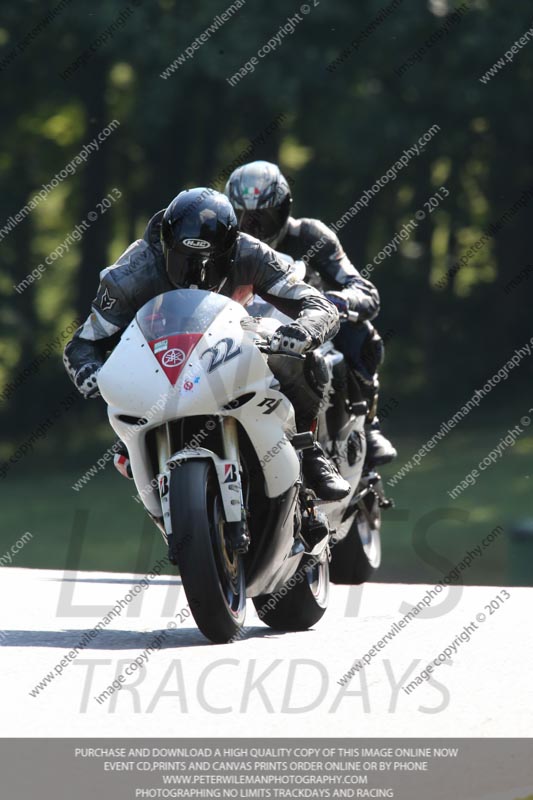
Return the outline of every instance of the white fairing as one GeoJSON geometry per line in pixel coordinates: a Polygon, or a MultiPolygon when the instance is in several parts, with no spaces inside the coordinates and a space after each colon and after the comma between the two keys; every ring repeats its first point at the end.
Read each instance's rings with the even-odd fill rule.
{"type": "MultiPolygon", "coordinates": [[[[136,319],[129,325],[117,346],[100,371],[98,381],[100,392],[107,403],[110,424],[128,448],[134,480],[141,499],[151,515],[161,516],[161,504],[157,482],[157,473],[152,466],[146,446],[146,435],[149,430],[183,417],[203,415],[232,416],[244,427],[254,447],[263,471],[267,497],[276,497],[288,490],[299,478],[299,459],[285,434],[295,431],[294,409],[285,396],[278,391],[276,382],[263,355],[254,344],[254,333],[241,328],[241,320],[249,316],[243,307],[229,299],[221,311],[202,334],[174,386],[170,382],[144,336],[136,319]],[[252,399],[235,409],[224,408],[234,399],[249,393],[256,393],[252,399]],[[227,357],[240,349],[234,357],[227,357]],[[139,419],[147,421],[139,425],[139,419]]],[[[190,447],[198,447],[202,442],[193,442],[190,447]]]]}

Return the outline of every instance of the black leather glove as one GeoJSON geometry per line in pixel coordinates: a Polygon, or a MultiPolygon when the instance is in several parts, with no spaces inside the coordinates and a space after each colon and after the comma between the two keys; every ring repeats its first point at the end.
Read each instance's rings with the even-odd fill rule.
{"type": "Polygon", "coordinates": [[[305,353],[313,348],[313,343],[311,337],[296,324],[288,324],[278,328],[272,337],[270,347],[273,352],[301,354],[305,353]]]}
{"type": "Polygon", "coordinates": [[[78,370],[75,376],[74,383],[79,391],[85,399],[95,398],[100,396],[97,381],[97,376],[102,364],[94,362],[90,362],[78,370]]]}

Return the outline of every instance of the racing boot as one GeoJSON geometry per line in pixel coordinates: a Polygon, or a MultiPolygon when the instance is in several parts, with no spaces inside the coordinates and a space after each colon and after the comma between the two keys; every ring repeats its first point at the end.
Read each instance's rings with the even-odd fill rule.
{"type": "Polygon", "coordinates": [[[397,452],[393,445],[382,433],[380,427],[379,419],[375,416],[372,422],[365,423],[365,432],[367,448],[366,455],[366,462],[369,467],[376,467],[390,462],[397,456],[397,452]]]}
{"type": "Polygon", "coordinates": [[[316,442],[313,446],[303,450],[302,463],[303,474],[308,487],[314,491],[319,498],[328,501],[340,500],[347,496],[351,490],[350,484],[342,477],[326,456],[320,444],[316,442]]]}
{"type": "Polygon", "coordinates": [[[117,440],[115,447],[115,453],[113,463],[118,472],[124,477],[129,479],[133,479],[129,456],[126,446],[121,440],[117,440]]]}

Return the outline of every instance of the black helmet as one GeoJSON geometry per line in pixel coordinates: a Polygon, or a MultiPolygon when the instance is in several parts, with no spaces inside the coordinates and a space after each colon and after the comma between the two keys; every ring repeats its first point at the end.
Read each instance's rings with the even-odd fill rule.
{"type": "Polygon", "coordinates": [[[228,200],[223,194],[207,188],[194,188],[179,193],[165,210],[161,225],[161,237],[168,276],[172,284],[178,287],[195,286],[202,289],[217,291],[222,287],[228,275],[232,262],[238,234],[238,223],[232,207],[228,200]]]}
{"type": "Polygon", "coordinates": [[[238,218],[240,230],[256,237],[275,248],[286,232],[292,199],[288,182],[275,164],[264,161],[255,161],[237,168],[230,176],[225,188],[225,193],[231,201],[238,218]]]}

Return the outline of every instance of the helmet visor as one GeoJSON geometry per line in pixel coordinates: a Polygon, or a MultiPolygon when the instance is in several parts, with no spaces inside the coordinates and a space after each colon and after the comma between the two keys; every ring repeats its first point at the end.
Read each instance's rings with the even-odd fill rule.
{"type": "Polygon", "coordinates": [[[240,230],[261,240],[267,242],[275,238],[280,232],[287,219],[288,215],[284,209],[276,208],[265,208],[263,209],[237,211],[240,230]]]}
{"type": "Polygon", "coordinates": [[[205,255],[193,254],[185,254],[174,249],[164,247],[167,274],[171,283],[178,288],[187,288],[191,286],[196,286],[201,289],[213,291],[218,291],[222,286],[227,276],[228,260],[225,256],[218,258],[211,258],[205,255]]]}

